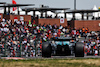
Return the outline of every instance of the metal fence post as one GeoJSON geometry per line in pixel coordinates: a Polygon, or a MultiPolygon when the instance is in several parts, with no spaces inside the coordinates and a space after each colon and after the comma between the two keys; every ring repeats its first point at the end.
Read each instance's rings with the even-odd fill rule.
{"type": "Polygon", "coordinates": [[[37,48],[36,49],[37,42],[37,37],[35,40],[35,56],[36,58],[37,48]]]}
{"type": "Polygon", "coordinates": [[[36,58],[37,50],[37,43],[39,39],[39,35],[37,35],[35,41],[35,56],[36,58]]]}
{"type": "Polygon", "coordinates": [[[4,53],[4,57],[6,57],[6,36],[4,36],[4,51],[5,49],[4,53]]]}
{"type": "Polygon", "coordinates": [[[20,57],[22,57],[21,54],[22,50],[22,46],[21,43],[23,39],[24,38],[20,37],[20,57]]]}

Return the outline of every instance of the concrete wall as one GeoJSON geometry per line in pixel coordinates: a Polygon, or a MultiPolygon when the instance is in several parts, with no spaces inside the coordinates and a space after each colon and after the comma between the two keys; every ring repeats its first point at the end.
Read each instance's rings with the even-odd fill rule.
{"type": "Polygon", "coordinates": [[[47,19],[43,18],[40,18],[39,20],[39,24],[44,25],[42,24],[47,24],[45,25],[49,24],[53,25],[56,24],[58,26],[62,25],[63,26],[67,26],[67,19],[64,19],[64,23],[60,23],[60,19],[56,19],[48,18],[49,19],[45,18],[47,19]]]}
{"type": "Polygon", "coordinates": [[[31,15],[10,15],[10,21],[11,19],[13,23],[14,22],[14,18],[17,17],[18,19],[19,20],[20,20],[20,16],[23,16],[24,17],[24,21],[29,21],[30,20],[31,22],[31,15]]]}
{"type": "Polygon", "coordinates": [[[0,14],[1,16],[0,20],[1,22],[3,18],[3,14],[0,14]]]}
{"type": "Polygon", "coordinates": [[[75,20],[74,27],[76,27],[76,29],[78,29],[84,27],[88,27],[89,29],[89,31],[100,31],[100,25],[99,27],[100,20],[75,20]]]}
{"type": "Polygon", "coordinates": [[[8,20],[10,19],[10,15],[4,15],[4,17],[7,21],[8,20]]]}

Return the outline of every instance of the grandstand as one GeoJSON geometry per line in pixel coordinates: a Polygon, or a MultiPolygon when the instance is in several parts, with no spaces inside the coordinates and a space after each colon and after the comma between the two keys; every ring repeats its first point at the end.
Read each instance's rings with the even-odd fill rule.
{"type": "MultiPolygon", "coordinates": [[[[65,17],[63,17],[59,18],[56,14],[55,18],[52,18],[52,16],[47,16],[47,11],[54,11],[54,12],[58,10],[66,10],[70,8],[48,8],[43,7],[39,8],[30,8],[23,10],[26,11],[26,15],[20,15],[18,11],[18,15],[12,14],[9,10],[7,14],[6,9],[5,10],[3,14],[0,14],[0,55],[4,57],[32,57],[41,56],[42,44],[43,41],[48,41],[52,38],[60,37],[63,32],[64,36],[69,37],[67,36],[73,37],[73,35],[76,39],[85,38],[81,40],[76,40],[79,41],[80,41],[84,43],[84,49],[85,55],[100,55],[100,36],[100,26],[99,19],[97,20],[88,20],[88,15],[86,20],[83,19],[83,14],[82,15],[82,20],[76,20],[74,16],[74,13],[89,13],[89,12],[93,13],[94,12],[98,12],[98,10],[80,10],[68,12],[63,12],[65,13],[65,17]],[[68,25],[67,21],[66,14],[66,13],[73,13],[73,18],[68,25]],[[40,11],[41,13],[41,17],[39,17],[35,15],[35,11],[40,11]],[[29,15],[27,15],[28,10],[31,11],[33,11],[33,16],[29,15]],[[43,12],[45,12],[45,17],[43,17],[43,12]]],[[[27,5],[18,4],[14,5],[11,4],[9,5],[0,6],[1,7],[8,7],[25,6],[29,6],[27,5]]],[[[55,42],[54,45],[56,45],[55,42]]]]}

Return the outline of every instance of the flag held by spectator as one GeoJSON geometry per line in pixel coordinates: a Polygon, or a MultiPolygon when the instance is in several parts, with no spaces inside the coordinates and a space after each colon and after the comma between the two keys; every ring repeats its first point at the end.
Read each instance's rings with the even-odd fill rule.
{"type": "Polygon", "coordinates": [[[29,24],[30,26],[31,22],[29,19],[29,24]]]}
{"type": "MultiPolygon", "coordinates": [[[[12,4],[16,4],[16,1],[14,0],[12,0],[12,4]]],[[[18,7],[13,7],[13,11],[15,11],[17,8],[18,7]]]]}

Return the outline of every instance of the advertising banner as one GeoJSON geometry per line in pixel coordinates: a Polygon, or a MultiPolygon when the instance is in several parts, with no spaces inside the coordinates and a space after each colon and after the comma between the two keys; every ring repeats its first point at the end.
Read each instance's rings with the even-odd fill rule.
{"type": "Polygon", "coordinates": [[[61,18],[60,21],[60,23],[64,23],[64,18],[61,18]]]}
{"type": "Polygon", "coordinates": [[[17,17],[14,17],[14,22],[19,20],[18,19],[17,17]]]}
{"type": "Polygon", "coordinates": [[[22,16],[20,16],[20,21],[23,21],[24,19],[24,17],[22,16]]]}

